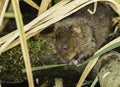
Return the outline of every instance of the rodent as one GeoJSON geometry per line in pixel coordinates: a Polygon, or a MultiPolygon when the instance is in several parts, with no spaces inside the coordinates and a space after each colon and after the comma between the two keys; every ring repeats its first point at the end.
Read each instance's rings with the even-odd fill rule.
{"type": "Polygon", "coordinates": [[[55,39],[54,44],[57,52],[63,60],[67,62],[71,60],[72,59],[74,59],[77,54],[77,58],[74,60],[78,59],[79,61],[79,62],[84,58],[89,57],[94,54],[94,52],[98,50],[102,45],[105,41],[109,34],[111,25],[111,15],[110,8],[106,5],[102,3],[98,3],[97,8],[95,14],[91,14],[86,10],[89,9],[94,9],[94,5],[92,4],[88,5],[69,16],[56,23],[55,23],[54,27],[55,39]]]}

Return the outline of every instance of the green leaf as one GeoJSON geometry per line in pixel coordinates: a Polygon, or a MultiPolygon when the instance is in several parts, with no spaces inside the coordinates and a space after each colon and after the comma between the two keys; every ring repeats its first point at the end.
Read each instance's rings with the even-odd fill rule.
{"type": "Polygon", "coordinates": [[[4,17],[11,18],[15,18],[15,16],[13,12],[6,12],[4,16],[4,17]]]}
{"type": "MultiPolygon", "coordinates": [[[[66,66],[68,64],[60,64],[58,65],[46,65],[38,67],[32,67],[32,71],[36,71],[41,70],[53,68],[57,67],[66,66]]],[[[22,72],[25,73],[26,71],[26,69],[22,69],[22,72]]]]}
{"type": "Polygon", "coordinates": [[[95,85],[96,85],[98,81],[98,77],[97,76],[93,82],[90,87],[95,87],[95,85]]]}

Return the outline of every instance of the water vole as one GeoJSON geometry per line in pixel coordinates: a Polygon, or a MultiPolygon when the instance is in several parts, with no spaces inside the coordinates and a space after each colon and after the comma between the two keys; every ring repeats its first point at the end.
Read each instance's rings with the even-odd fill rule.
{"type": "Polygon", "coordinates": [[[98,3],[97,9],[95,13],[96,14],[91,14],[86,10],[89,9],[94,9],[94,5],[92,4],[89,5],[81,9],[75,13],[56,23],[55,24],[54,31],[55,29],[55,40],[54,44],[57,52],[63,60],[68,61],[75,57],[77,54],[77,58],[80,62],[82,58],[88,57],[92,55],[93,55],[94,52],[99,49],[101,45],[105,42],[105,40],[108,36],[110,30],[111,24],[111,14],[110,10],[108,6],[102,3],[98,3]]]}

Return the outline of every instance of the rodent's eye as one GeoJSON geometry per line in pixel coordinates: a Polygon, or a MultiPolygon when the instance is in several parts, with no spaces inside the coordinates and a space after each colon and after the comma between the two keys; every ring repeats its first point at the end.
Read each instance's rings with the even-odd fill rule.
{"type": "Polygon", "coordinates": [[[68,46],[69,45],[65,44],[63,46],[63,50],[67,50],[68,46]]]}

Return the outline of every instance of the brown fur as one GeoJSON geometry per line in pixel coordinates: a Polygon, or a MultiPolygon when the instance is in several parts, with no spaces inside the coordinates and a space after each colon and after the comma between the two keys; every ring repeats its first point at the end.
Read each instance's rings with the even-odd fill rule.
{"type": "Polygon", "coordinates": [[[87,10],[88,8],[92,10],[93,10],[93,4],[87,6],[66,18],[56,23],[55,26],[54,31],[55,29],[55,44],[56,50],[60,56],[63,60],[68,61],[73,58],[77,54],[79,55],[79,59],[90,56],[105,42],[105,40],[108,36],[111,24],[111,16],[110,9],[106,5],[99,3],[97,7],[96,13],[92,15],[87,10]]]}

